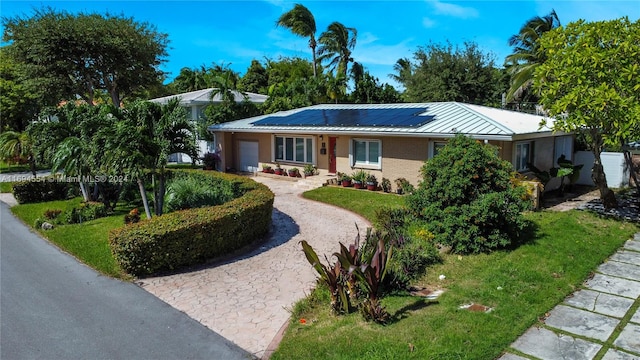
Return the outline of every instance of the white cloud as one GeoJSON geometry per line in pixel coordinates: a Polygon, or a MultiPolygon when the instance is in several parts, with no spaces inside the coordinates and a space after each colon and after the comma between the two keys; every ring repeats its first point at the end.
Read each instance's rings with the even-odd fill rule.
{"type": "Polygon", "coordinates": [[[359,33],[357,37],[357,45],[355,46],[360,46],[372,43],[378,40],[378,37],[369,32],[365,32],[363,33],[359,33]]]}
{"type": "Polygon", "coordinates": [[[441,15],[445,15],[464,19],[471,18],[475,18],[479,16],[478,12],[475,8],[462,6],[460,5],[442,2],[437,0],[428,2],[433,6],[435,10],[435,14],[441,15]]]}
{"type": "Polygon", "coordinates": [[[408,44],[414,39],[410,38],[403,40],[399,43],[391,45],[385,45],[372,43],[365,46],[357,46],[353,54],[354,59],[366,67],[370,64],[381,65],[394,65],[398,59],[405,57],[412,57],[412,47],[408,44]]]}
{"type": "Polygon", "coordinates": [[[422,20],[422,25],[426,28],[431,28],[435,27],[437,23],[433,20],[427,17],[424,17],[422,20]]]}

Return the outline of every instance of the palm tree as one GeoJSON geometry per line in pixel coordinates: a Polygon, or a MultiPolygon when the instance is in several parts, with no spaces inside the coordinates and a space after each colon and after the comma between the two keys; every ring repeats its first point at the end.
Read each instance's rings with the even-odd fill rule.
{"type": "Polygon", "coordinates": [[[348,77],[347,68],[349,62],[353,62],[352,51],[355,48],[357,35],[357,30],[354,28],[349,28],[338,22],[333,22],[328,26],[327,31],[323,32],[318,40],[321,45],[318,49],[319,61],[329,61],[329,66],[332,71],[337,68],[337,72],[341,74],[345,79],[348,77]]]}
{"type": "Polygon", "coordinates": [[[317,43],[315,38],[316,28],[315,20],[313,14],[304,6],[300,4],[295,4],[293,9],[281,15],[275,25],[287,28],[294,34],[304,37],[309,37],[309,46],[312,50],[313,62],[313,67],[314,77],[317,77],[317,70],[316,49],[317,43]]]}
{"type": "Polygon", "coordinates": [[[395,81],[401,84],[406,88],[409,80],[412,74],[412,66],[410,60],[407,58],[399,58],[393,66],[393,70],[397,73],[395,74],[389,74],[389,77],[395,81]]]}
{"type": "Polygon", "coordinates": [[[0,135],[0,158],[5,161],[10,161],[19,158],[27,158],[33,177],[36,177],[36,173],[35,158],[32,149],[32,140],[27,132],[3,131],[0,135]]]}
{"type": "Polygon", "coordinates": [[[552,10],[549,14],[543,17],[536,16],[527,21],[522,27],[518,34],[512,35],[509,40],[508,45],[514,47],[513,53],[505,58],[505,62],[508,71],[511,76],[510,88],[507,94],[507,100],[510,101],[515,98],[522,99],[531,87],[535,70],[539,65],[545,61],[544,55],[539,50],[539,46],[538,39],[545,33],[561,25],[555,10],[552,10]]]}

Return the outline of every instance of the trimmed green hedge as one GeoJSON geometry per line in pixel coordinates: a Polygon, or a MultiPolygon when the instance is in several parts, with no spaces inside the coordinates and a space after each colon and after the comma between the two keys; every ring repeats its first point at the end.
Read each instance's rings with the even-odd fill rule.
{"type": "Polygon", "coordinates": [[[52,176],[47,177],[41,177],[14,183],[12,191],[14,196],[19,204],[34,203],[68,199],[67,198],[72,184],[63,181],[59,178],[52,176]]]}
{"type": "Polygon", "coordinates": [[[250,244],[269,232],[271,224],[274,195],[266,186],[244,177],[216,172],[206,172],[212,176],[216,176],[232,183],[234,191],[239,197],[222,205],[177,211],[112,230],[108,236],[112,252],[123,270],[133,275],[147,275],[166,270],[172,270],[182,267],[202,263],[209,259],[226,254],[250,244]]]}

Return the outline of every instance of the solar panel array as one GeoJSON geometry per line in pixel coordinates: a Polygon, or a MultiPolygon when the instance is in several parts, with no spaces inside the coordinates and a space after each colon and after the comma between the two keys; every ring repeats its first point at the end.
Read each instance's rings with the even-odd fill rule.
{"type": "Polygon", "coordinates": [[[426,108],[399,108],[377,109],[311,109],[303,110],[287,116],[270,116],[251,123],[256,126],[301,126],[324,127],[391,127],[412,128],[419,127],[433,120],[434,116],[430,115],[420,116],[418,115],[426,111],[426,108]]]}

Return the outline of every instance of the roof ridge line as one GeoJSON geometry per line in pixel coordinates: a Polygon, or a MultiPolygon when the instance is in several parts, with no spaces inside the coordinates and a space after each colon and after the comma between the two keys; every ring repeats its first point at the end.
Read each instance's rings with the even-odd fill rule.
{"type": "MultiPolygon", "coordinates": [[[[486,107],[481,105],[480,105],[461,103],[456,101],[452,102],[457,106],[471,112],[476,115],[482,118],[486,121],[495,126],[512,135],[516,133],[513,129],[509,128],[502,124],[479,112],[468,106],[469,105],[479,106],[486,107]]],[[[496,108],[496,110],[502,110],[497,108],[496,108]]]]}

